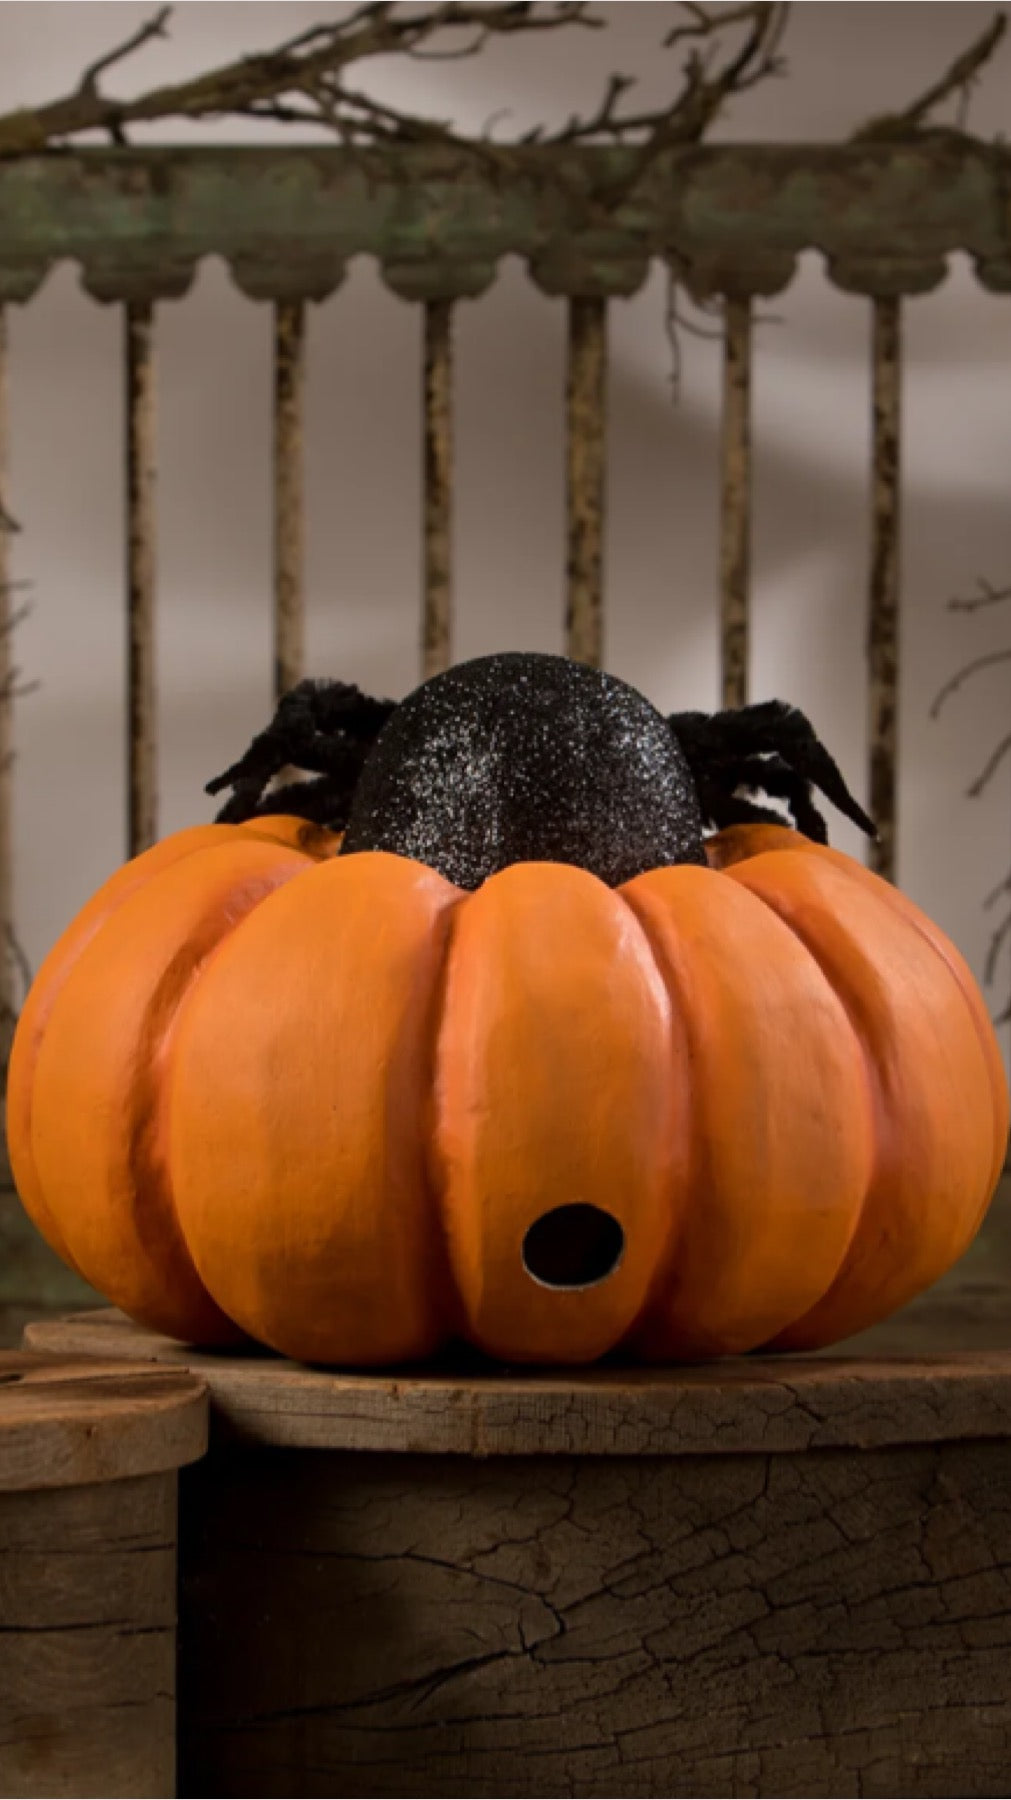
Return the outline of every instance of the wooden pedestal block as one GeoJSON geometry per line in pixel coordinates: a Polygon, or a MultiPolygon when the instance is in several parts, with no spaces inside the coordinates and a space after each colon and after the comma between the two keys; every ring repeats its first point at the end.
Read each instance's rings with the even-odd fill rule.
{"type": "Polygon", "coordinates": [[[206,1380],[212,1399],[212,1453],[181,1478],[180,1790],[191,1796],[373,1796],[1006,1795],[1011,1789],[1011,1355],[912,1360],[751,1359],[704,1369],[342,1377],[260,1357],[198,1357],[104,1313],[31,1329],[33,1344],[186,1365],[206,1380]]]}
{"type": "Polygon", "coordinates": [[[177,1543],[177,1469],[205,1452],[208,1403],[203,1385],[185,1373],[14,1352],[0,1354],[0,1796],[17,1800],[35,1796],[166,1796],[174,1794],[177,1543]]]}

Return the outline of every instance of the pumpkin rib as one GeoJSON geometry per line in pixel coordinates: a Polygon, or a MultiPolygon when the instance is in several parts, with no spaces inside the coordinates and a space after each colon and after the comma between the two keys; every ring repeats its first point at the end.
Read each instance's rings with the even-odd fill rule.
{"type": "Polygon", "coordinates": [[[237,834],[246,839],[287,844],[314,861],[341,841],[329,833],[330,843],[324,846],[317,827],[307,827],[306,821],[286,815],[272,815],[240,827],[213,823],[191,827],[166,837],[114,871],[57,938],[37,972],[20,1014],[9,1060],[6,1101],[8,1151],[18,1195],[35,1226],[53,1250],[81,1275],[54,1210],[50,1205],[38,1176],[32,1144],[32,1111],[35,1067],[47,1024],[70,973],[97,933],[132,895],[177,862],[208,849],[234,843],[237,834]]]}
{"type": "Polygon", "coordinates": [[[901,891],[859,864],[839,859],[842,854],[827,847],[812,845],[813,850],[824,849],[836,867],[848,878],[862,885],[871,881],[885,888],[883,902],[915,929],[953,976],[973,1023],[987,1069],[993,1116],[993,1154],[991,1159],[988,1195],[981,1208],[977,1224],[981,1222],[1006,1160],[1011,1111],[1003,1061],[994,1029],[978,986],[967,963],[952,941],[901,891]]]}
{"type": "Polygon", "coordinates": [[[649,937],[675,1012],[683,1019],[696,1083],[692,1118],[698,1135],[693,1197],[670,1273],[636,1339],[636,1351],[654,1360],[741,1353],[756,1347],[817,1299],[833,1280],[849,1245],[870,1174],[873,1147],[870,1099],[863,1056],[832,986],[795,938],[743,888],[725,883],[711,870],[688,865],[647,872],[622,889],[649,937]]]}
{"type": "Polygon", "coordinates": [[[561,863],[515,863],[491,876],[460,905],[451,944],[436,1069],[433,1156],[466,1340],[491,1355],[511,1361],[586,1362],[609,1352],[625,1335],[644,1306],[656,1261],[674,1228],[672,1168],[683,1139],[672,1072],[668,998],[638,923],[616,893],[584,869],[561,863]],[[625,1243],[620,1259],[603,1278],[544,1285],[524,1264],[525,1234],[554,1209],[573,1204],[592,1207],[618,1221],[625,1243]]]}
{"type": "Polygon", "coordinates": [[[81,1274],[38,1175],[32,1144],[32,1118],[35,1068],[47,1025],[64,986],[79,959],[110,917],[137,891],[165,867],[204,848],[210,842],[229,842],[228,826],[197,826],[161,841],[115,871],[71,921],[42,962],[20,1014],[10,1056],[7,1091],[7,1130],[9,1154],[18,1194],[31,1219],[52,1249],[81,1274]]]}
{"type": "MultiPolygon", "coordinates": [[[[789,826],[746,824],[728,827],[707,841],[707,854],[713,867],[725,872],[760,855],[793,852],[813,854],[832,863],[846,878],[871,891],[923,937],[954,977],[973,1020],[987,1068],[993,1107],[993,1149],[989,1187],[992,1195],[1004,1167],[1011,1124],[1011,1101],[1000,1048],[986,1005],[969,965],[951,939],[900,889],[854,859],[828,845],[817,844],[789,826]]],[[[980,1223],[985,1212],[987,1201],[981,1210],[980,1223]]]]}
{"type": "Polygon", "coordinates": [[[176,857],[108,914],[66,975],[41,1043],[34,1076],[33,1137],[38,1175],[51,1203],[59,1212],[72,1254],[85,1277],[142,1323],[192,1342],[234,1341],[239,1334],[207,1292],[193,1265],[159,1153],[155,1121],[164,1042],[181,1002],[215,948],[278,886],[305,871],[308,859],[273,840],[232,837],[204,848],[204,855],[176,857]]]}
{"type": "Polygon", "coordinates": [[[672,1194],[672,1203],[680,1209],[680,1217],[668,1243],[665,1255],[657,1258],[654,1274],[639,1312],[616,1347],[635,1353],[674,1278],[688,1206],[692,1195],[699,1187],[705,1161],[698,1125],[698,1085],[688,1024],[663,956],[646,913],[628,894],[629,882],[614,890],[635,924],[667,999],[672,1069],[675,1073],[678,1112],[682,1130],[682,1148],[676,1184],[680,1191],[672,1194]]]}
{"type": "Polygon", "coordinates": [[[429,1203],[431,1227],[437,1239],[447,1305],[445,1340],[466,1342],[467,1328],[463,1299],[454,1272],[446,1201],[444,1172],[439,1152],[441,1122],[439,1084],[442,1034],[447,1014],[451,965],[466,893],[461,890],[459,900],[448,912],[443,924],[439,961],[433,982],[428,1018],[424,1035],[424,1098],[422,1104],[422,1138],[424,1182],[429,1203]]]}
{"type": "Polygon", "coordinates": [[[986,1079],[986,1063],[959,983],[947,984],[958,1011],[932,1039],[938,1000],[921,992],[924,972],[938,968],[936,958],[911,953],[912,945],[930,944],[924,934],[909,935],[906,920],[886,906],[884,920],[877,912],[882,896],[862,886],[867,905],[857,905],[851,889],[848,909],[838,901],[839,865],[802,853],[778,853],[737,862],[726,874],[748,890],[793,932],[824,973],[843,1006],[863,1052],[874,1105],[876,1163],[850,1247],[833,1283],[819,1302],[774,1336],[765,1348],[806,1351],[849,1336],[894,1312],[937,1279],[964,1251],[975,1232],[990,1194],[984,1170],[972,1167],[973,1146],[981,1141],[973,1106],[979,1092],[975,1076],[969,1080],[964,1058],[972,1046],[986,1079]],[[948,1103],[943,1126],[934,1121],[960,1073],[963,1093],[948,1103]],[[910,1040],[918,1046],[914,1061],[904,1053],[910,1040]],[[863,954],[863,943],[874,944],[874,956],[863,954]],[[849,924],[856,904],[859,926],[849,924]],[[963,1019],[960,1045],[957,1014],[963,1019]]]}
{"type": "Polygon", "coordinates": [[[190,992],[179,1016],[166,1086],[166,1126],[179,1221],[207,1290],[249,1333],[279,1352],[305,1361],[380,1366],[430,1355],[443,1342],[446,1305],[422,1151],[423,1122],[418,1074],[432,1015],[434,979],[442,956],[439,920],[458,903],[459,893],[433,871],[381,852],[331,860],[275,894],[234,934],[190,992]]]}

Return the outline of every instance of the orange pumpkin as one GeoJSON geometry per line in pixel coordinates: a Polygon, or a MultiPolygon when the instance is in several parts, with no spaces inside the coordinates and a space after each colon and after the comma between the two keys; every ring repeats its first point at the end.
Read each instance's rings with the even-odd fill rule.
{"type": "Polygon", "coordinates": [[[654,868],[612,889],[585,869],[554,862],[515,862],[467,893],[419,862],[381,850],[334,857],[339,839],[294,819],[181,831],[118,871],[70,927],[41,968],[18,1027],[9,1075],[8,1132],[14,1173],[26,1207],[53,1247],[119,1306],[152,1328],[208,1345],[247,1334],[295,1358],[364,1366],[421,1358],[455,1336],[509,1361],[584,1362],[614,1349],[652,1360],[825,1345],[879,1320],[945,1272],[973,1238],[998,1178],[1008,1133],[1008,1096],[998,1047],[974,978],[952,944],[907,898],[849,858],[778,826],[734,825],[708,842],[709,864],[654,868]],[[567,1227],[591,1247],[580,1279],[551,1273],[567,1227]]]}

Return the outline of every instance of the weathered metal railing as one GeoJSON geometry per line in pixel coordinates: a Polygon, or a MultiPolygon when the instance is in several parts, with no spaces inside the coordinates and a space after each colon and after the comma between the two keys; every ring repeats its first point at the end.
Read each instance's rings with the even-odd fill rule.
{"type": "MultiPolygon", "coordinates": [[[[742,705],[749,695],[752,303],[787,286],[802,250],[820,249],[830,281],[872,303],[872,547],[867,616],[870,804],[880,832],[875,865],[888,876],[895,868],[897,701],[899,658],[899,430],[902,298],[940,283],[950,251],[969,251],[985,288],[1011,292],[1011,152],[953,139],[896,145],[695,147],[660,156],[619,200],[631,150],[529,147],[479,156],[441,147],[374,152],[302,148],[100,150],[49,155],[0,164],[0,458],[3,450],[3,305],[29,301],[53,261],[75,258],[89,294],[125,308],[127,424],[128,850],[136,852],[156,835],[155,503],[155,304],[184,295],[202,256],[222,255],[244,295],[274,304],[274,661],[277,692],[291,686],[303,671],[303,410],[306,306],[336,292],[352,255],[372,254],[393,292],[425,307],[421,667],[429,675],[452,661],[452,326],[455,300],[483,293],[504,254],[521,254],[540,289],[569,302],[565,645],[570,655],[599,665],[605,655],[603,564],[608,300],[636,292],[654,260],[664,260],[697,298],[723,297],[725,321],[720,558],[723,704],[742,705]]],[[[10,920],[10,698],[0,703],[0,912],[10,920]]],[[[8,639],[0,632],[0,694],[9,662],[8,639]]]]}

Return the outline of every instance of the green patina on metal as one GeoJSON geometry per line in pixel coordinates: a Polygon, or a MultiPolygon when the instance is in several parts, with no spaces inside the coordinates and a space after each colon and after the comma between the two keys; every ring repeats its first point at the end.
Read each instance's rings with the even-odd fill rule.
{"type": "Polygon", "coordinates": [[[1011,151],[942,133],[900,143],[699,145],[659,155],[633,184],[635,149],[541,146],[351,150],[323,147],[74,150],[0,162],[0,299],[27,301],[56,260],[79,260],[86,289],[101,300],[162,299],[184,294],[202,257],[222,255],[243,292],[257,299],[323,299],[340,285],[348,258],[363,254],[377,258],[389,287],[410,300],[477,296],[492,282],[500,258],[515,253],[528,261],[533,279],[549,294],[618,295],[636,291],[655,258],[668,258],[693,292],[746,295],[776,293],[790,281],[798,253],[811,248],[824,252],[829,278],[849,291],[879,294],[923,293],[942,281],[950,252],[969,252],[983,286],[1011,292],[1011,151]]]}

